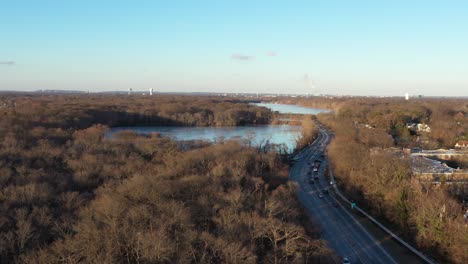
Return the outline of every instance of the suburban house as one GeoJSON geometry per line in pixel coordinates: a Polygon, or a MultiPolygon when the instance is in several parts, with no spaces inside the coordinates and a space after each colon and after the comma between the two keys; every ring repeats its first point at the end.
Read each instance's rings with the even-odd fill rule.
{"type": "Polygon", "coordinates": [[[430,127],[426,124],[418,123],[407,123],[406,126],[408,129],[413,131],[420,132],[425,132],[430,133],[431,131],[430,127]]]}
{"type": "Polygon", "coordinates": [[[467,149],[468,149],[468,140],[462,140],[458,141],[455,145],[455,148],[460,149],[460,148],[467,149]]]}

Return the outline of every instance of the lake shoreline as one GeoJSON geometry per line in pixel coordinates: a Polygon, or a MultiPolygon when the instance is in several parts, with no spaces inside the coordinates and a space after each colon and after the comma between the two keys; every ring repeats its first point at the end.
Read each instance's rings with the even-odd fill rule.
{"type": "MultiPolygon", "coordinates": [[[[124,131],[132,131],[142,135],[150,135],[154,133],[179,141],[196,141],[200,140],[213,143],[225,140],[235,140],[244,141],[257,146],[271,145],[281,147],[288,152],[293,152],[297,146],[297,142],[302,134],[302,127],[299,119],[278,121],[278,120],[272,119],[270,124],[249,124],[238,126],[120,126],[111,128],[108,137],[112,138],[114,134],[124,131]]],[[[311,115],[325,111],[321,109],[305,108],[293,105],[275,104],[264,104],[259,106],[266,107],[272,111],[281,115],[294,115],[299,117],[305,114],[311,115]],[[281,112],[271,110],[272,105],[281,108],[281,112]]]]}

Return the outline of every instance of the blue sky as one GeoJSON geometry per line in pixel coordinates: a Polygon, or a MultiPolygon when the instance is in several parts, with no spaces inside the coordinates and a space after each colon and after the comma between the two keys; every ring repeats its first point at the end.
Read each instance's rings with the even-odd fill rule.
{"type": "Polygon", "coordinates": [[[179,91],[305,93],[372,95],[400,95],[404,93],[449,96],[468,95],[468,1],[312,1],[78,1],[14,1],[0,0],[0,90],[74,89],[98,91],[109,90],[127,90],[130,86],[135,90],[179,91]]]}

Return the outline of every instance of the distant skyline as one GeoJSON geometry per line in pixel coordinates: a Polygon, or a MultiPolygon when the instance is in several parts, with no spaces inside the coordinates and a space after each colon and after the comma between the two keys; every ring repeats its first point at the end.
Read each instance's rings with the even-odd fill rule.
{"type": "Polygon", "coordinates": [[[468,1],[332,1],[106,1],[19,1],[2,1],[0,21],[0,90],[13,90],[28,91],[54,89],[104,91],[148,90],[152,88],[159,92],[274,93],[298,94],[397,95],[454,96],[468,96],[468,1]]]}

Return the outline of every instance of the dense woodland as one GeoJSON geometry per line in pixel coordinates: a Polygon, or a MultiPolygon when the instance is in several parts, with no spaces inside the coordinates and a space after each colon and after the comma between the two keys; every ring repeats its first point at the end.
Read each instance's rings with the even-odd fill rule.
{"type": "MultiPolygon", "coordinates": [[[[0,96],[0,140],[0,263],[39,263],[254,263],[289,262],[328,263],[336,258],[327,246],[314,235],[313,224],[306,221],[294,196],[294,187],[287,180],[287,168],[276,153],[231,142],[221,142],[215,145],[199,143],[183,148],[177,143],[156,134],[146,137],[123,131],[111,139],[106,137],[107,127],[129,125],[228,126],[269,123],[274,115],[269,110],[243,103],[239,100],[215,97],[163,96],[156,97],[99,95],[12,95],[0,96]]],[[[335,138],[329,148],[329,155],[341,187],[356,201],[441,262],[467,263],[467,231],[463,221],[461,204],[448,194],[445,186],[435,188],[429,184],[420,183],[412,177],[409,161],[382,150],[389,147],[452,147],[456,140],[468,138],[467,100],[445,99],[424,99],[409,101],[394,98],[380,99],[360,98],[282,99],[287,102],[333,109],[335,113],[319,115],[319,120],[334,130],[335,138]],[[408,122],[427,123],[431,128],[431,133],[414,133],[405,128],[408,122]]],[[[298,142],[300,147],[309,143],[316,135],[316,128],[310,119],[303,119],[304,135],[298,142]]]]}
{"type": "Polygon", "coordinates": [[[463,205],[448,193],[447,186],[435,186],[429,183],[421,183],[412,174],[409,159],[385,150],[391,147],[411,147],[424,145],[424,147],[453,147],[455,140],[467,138],[468,132],[468,104],[467,100],[445,99],[430,99],[411,102],[394,99],[353,99],[339,104],[334,114],[318,115],[319,120],[334,130],[335,137],[329,147],[329,156],[341,188],[361,206],[368,209],[371,213],[384,221],[402,236],[416,244],[429,255],[442,263],[468,263],[468,230],[463,218],[463,205]],[[422,135],[412,135],[404,125],[409,122],[424,122],[430,125],[432,132],[422,135]],[[417,140],[424,136],[428,140],[424,143],[417,140]]]}
{"type": "Polygon", "coordinates": [[[0,107],[0,114],[6,116],[13,116],[15,120],[14,125],[27,125],[69,129],[70,128],[86,128],[98,123],[110,126],[155,125],[209,126],[232,126],[252,124],[269,124],[272,116],[271,111],[265,108],[243,103],[238,100],[215,97],[175,96],[146,96],[136,95],[132,96],[120,95],[53,95],[49,94],[39,95],[35,94],[17,95],[10,95],[0,96],[0,103],[5,102],[16,107],[0,107]]]}
{"type": "Polygon", "coordinates": [[[281,98],[280,102],[297,104],[320,108],[326,108],[333,109],[338,116],[337,122],[346,121],[350,121],[363,126],[368,125],[378,130],[383,130],[388,134],[392,136],[393,142],[396,146],[403,147],[421,147],[425,149],[450,148],[454,148],[455,143],[459,140],[468,140],[468,102],[466,99],[446,98],[415,98],[407,101],[402,98],[392,98],[340,97],[330,98],[316,97],[311,99],[303,98],[281,98]],[[406,128],[406,123],[420,123],[429,125],[431,133],[415,133],[406,128]]]}
{"type": "Polygon", "coordinates": [[[295,198],[295,188],[288,182],[287,169],[277,154],[229,141],[216,144],[195,144],[190,148],[179,148],[177,143],[156,134],[149,136],[139,136],[131,132],[120,132],[112,138],[105,137],[109,126],[120,125],[178,124],[191,125],[233,125],[268,122],[271,114],[268,110],[229,100],[193,97],[142,98],[122,96],[16,96],[0,98],[15,101],[16,107],[2,108],[0,120],[0,263],[292,263],[328,263],[336,258],[324,242],[314,235],[313,225],[304,216],[295,198]]]}

